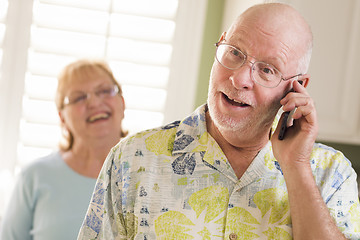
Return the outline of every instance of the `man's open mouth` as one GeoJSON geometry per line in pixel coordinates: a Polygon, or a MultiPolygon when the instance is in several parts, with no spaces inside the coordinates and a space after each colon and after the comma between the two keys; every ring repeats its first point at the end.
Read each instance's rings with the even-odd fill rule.
{"type": "Polygon", "coordinates": [[[234,106],[243,107],[250,106],[250,105],[243,102],[242,102],[232,99],[226,95],[224,94],[223,94],[227,102],[234,106]]]}

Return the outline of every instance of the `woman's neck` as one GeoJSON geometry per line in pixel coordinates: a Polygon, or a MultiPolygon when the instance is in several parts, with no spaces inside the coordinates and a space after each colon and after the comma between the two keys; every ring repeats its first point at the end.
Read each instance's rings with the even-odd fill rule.
{"type": "Polygon", "coordinates": [[[119,139],[112,138],[112,139],[107,138],[102,140],[98,139],[94,141],[87,140],[83,141],[80,139],[76,139],[72,147],[69,151],[63,152],[61,153],[63,158],[68,166],[81,175],[92,178],[97,178],[98,175],[106,158],[106,157],[113,146],[118,143],[119,139]]]}

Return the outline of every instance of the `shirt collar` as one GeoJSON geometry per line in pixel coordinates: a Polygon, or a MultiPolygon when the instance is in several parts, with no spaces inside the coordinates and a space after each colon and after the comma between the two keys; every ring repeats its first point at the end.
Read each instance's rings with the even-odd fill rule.
{"type": "Polygon", "coordinates": [[[174,141],[173,150],[172,155],[189,152],[193,152],[196,147],[200,144],[199,141],[203,135],[203,134],[207,134],[205,113],[207,108],[205,104],[196,109],[192,114],[181,121],[177,129],[174,141]]]}

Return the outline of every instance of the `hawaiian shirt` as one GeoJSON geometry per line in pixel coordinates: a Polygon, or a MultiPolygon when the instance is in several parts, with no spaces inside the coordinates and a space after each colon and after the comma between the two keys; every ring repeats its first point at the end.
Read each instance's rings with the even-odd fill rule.
{"type": "MultiPolygon", "coordinates": [[[[205,117],[206,105],[202,105],[190,116],[181,121],[177,121],[160,128],[144,131],[123,139],[108,155],[97,181],[87,214],[84,220],[78,239],[244,239],[292,239],[292,228],[289,203],[285,181],[279,164],[273,155],[270,141],[257,155],[241,178],[238,179],[220,147],[207,131],[205,117]]],[[[315,144],[310,161],[316,183],[327,206],[339,229],[350,239],[360,239],[360,209],[356,179],[356,175],[350,163],[341,152],[321,144],[315,144]]]]}

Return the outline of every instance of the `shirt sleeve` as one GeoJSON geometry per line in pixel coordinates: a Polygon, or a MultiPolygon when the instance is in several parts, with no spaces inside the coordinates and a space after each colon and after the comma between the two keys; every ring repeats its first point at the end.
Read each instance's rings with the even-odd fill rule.
{"type": "Polygon", "coordinates": [[[115,150],[112,150],[107,157],[97,180],[95,188],[84,220],[78,236],[78,240],[93,239],[127,239],[127,233],[124,218],[121,210],[122,202],[121,198],[122,190],[122,168],[120,165],[120,161],[119,156],[115,157],[115,150]],[[115,161],[116,158],[118,162],[115,161]]]}
{"type": "Polygon", "coordinates": [[[34,201],[35,201],[31,179],[25,177],[29,174],[20,173],[12,193],[12,195],[7,206],[0,230],[0,239],[13,240],[32,240],[31,231],[33,223],[34,201]]]}
{"type": "Polygon", "coordinates": [[[349,162],[346,164],[343,162],[349,161],[344,157],[343,161],[338,166],[334,172],[331,175],[328,188],[335,189],[334,194],[327,196],[326,203],[338,227],[348,239],[360,239],[360,207],[359,202],[357,180],[356,182],[357,177],[356,173],[351,166],[349,162]]]}

